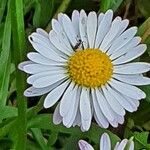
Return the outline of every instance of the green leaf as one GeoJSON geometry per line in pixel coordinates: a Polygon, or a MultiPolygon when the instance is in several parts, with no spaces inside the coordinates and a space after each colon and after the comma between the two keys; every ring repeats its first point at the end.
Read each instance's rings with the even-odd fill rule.
{"type": "Polygon", "coordinates": [[[54,145],[58,137],[58,132],[51,131],[51,133],[48,140],[47,146],[49,147],[53,145],[53,143],[54,145]]]}
{"type": "Polygon", "coordinates": [[[24,0],[24,15],[26,15],[31,9],[31,7],[32,9],[35,3],[35,0],[24,0]]]}
{"type": "Polygon", "coordinates": [[[12,142],[12,141],[9,140],[11,139],[5,138],[1,140],[0,141],[0,150],[8,150],[9,149],[10,150],[10,146],[11,148],[13,143],[12,142]]]}
{"type": "Polygon", "coordinates": [[[1,23],[5,9],[7,2],[7,0],[1,0],[0,3],[0,23],[1,23]]]}
{"type": "Polygon", "coordinates": [[[40,148],[39,145],[33,141],[32,141],[29,139],[27,139],[27,146],[26,150],[41,150],[41,146],[40,148]]]}
{"type": "Polygon", "coordinates": [[[6,101],[8,92],[9,81],[10,75],[10,69],[11,65],[10,60],[10,48],[11,32],[11,15],[9,10],[10,10],[9,4],[8,2],[7,11],[6,22],[5,22],[3,38],[2,45],[2,49],[0,57],[0,80],[1,78],[0,83],[0,105],[1,107],[6,105],[6,101]]]}
{"type": "Polygon", "coordinates": [[[41,148],[43,150],[48,150],[48,147],[46,145],[45,139],[42,134],[41,129],[35,128],[31,128],[31,130],[33,134],[33,135],[35,138],[37,142],[41,148]]]}
{"type": "Polygon", "coordinates": [[[17,108],[8,106],[4,106],[6,107],[0,107],[0,112],[1,116],[0,114],[0,120],[2,120],[8,118],[17,116],[17,108]]]}
{"type": "Polygon", "coordinates": [[[134,132],[134,138],[135,140],[133,141],[136,141],[136,145],[137,144],[135,148],[136,149],[140,149],[145,148],[150,149],[150,144],[146,143],[148,142],[148,138],[149,132],[144,132],[138,133],[140,132],[134,132]]]}
{"type": "MultiPolygon", "coordinates": [[[[17,99],[18,113],[17,124],[14,130],[16,135],[13,136],[16,137],[17,137],[14,142],[16,150],[26,150],[27,131],[26,124],[27,126],[27,115],[26,117],[27,102],[26,98],[23,95],[23,93],[26,87],[26,83],[25,74],[20,71],[17,69],[16,72],[16,85],[17,99]]],[[[17,68],[18,64],[22,61],[24,60],[26,47],[25,44],[26,44],[25,37],[24,19],[23,4],[23,0],[11,0],[11,14],[13,19],[12,20],[12,32],[13,52],[13,56],[15,56],[15,67],[17,68]]]]}
{"type": "Polygon", "coordinates": [[[45,27],[51,19],[53,10],[53,0],[49,1],[50,0],[43,0],[45,1],[41,0],[35,0],[34,9],[35,7],[35,12],[33,18],[33,25],[36,27],[45,27]]]}
{"type": "Polygon", "coordinates": [[[104,12],[108,10],[109,9],[114,9],[112,10],[116,11],[123,1],[124,0],[101,0],[100,6],[100,10],[104,12]]]}
{"type": "Polygon", "coordinates": [[[111,3],[110,8],[115,11],[117,10],[124,0],[112,0],[111,3]]]}
{"type": "Polygon", "coordinates": [[[146,86],[142,86],[141,88],[146,94],[146,99],[144,99],[148,102],[150,102],[150,85],[144,85],[146,86]]]}
{"type": "MultiPolygon", "coordinates": [[[[54,18],[56,18],[58,14],[58,13],[63,12],[61,13],[65,12],[69,5],[71,1],[72,0],[63,0],[62,2],[55,13],[53,17],[54,18]]],[[[47,26],[46,30],[49,32],[51,29],[51,21],[47,26]]]]}
{"type": "Polygon", "coordinates": [[[150,108],[149,110],[150,106],[150,103],[146,102],[148,101],[143,100],[140,102],[140,106],[139,109],[135,112],[131,114],[128,115],[130,115],[130,119],[131,117],[134,121],[135,125],[143,126],[143,124],[144,124],[150,120],[150,114],[149,116],[150,112],[150,108]]]}
{"type": "Polygon", "coordinates": [[[150,15],[150,8],[149,10],[150,6],[150,1],[148,0],[137,0],[138,7],[140,11],[144,16],[144,17],[148,18],[150,15]]]}
{"type": "Polygon", "coordinates": [[[11,119],[4,121],[0,124],[0,140],[2,138],[10,133],[12,136],[12,132],[9,132],[12,130],[13,131],[16,124],[16,119],[13,120],[11,119]]]}
{"type": "Polygon", "coordinates": [[[3,37],[4,27],[4,23],[0,23],[0,54],[2,50],[3,49],[1,49],[3,37]]]}
{"type": "Polygon", "coordinates": [[[111,0],[101,0],[101,5],[100,3],[101,11],[105,11],[104,12],[108,10],[109,9],[111,4],[111,0]]]}
{"type": "Polygon", "coordinates": [[[137,34],[140,36],[141,36],[142,40],[142,44],[143,43],[147,44],[147,51],[150,56],[150,17],[140,26],[137,34]]]}

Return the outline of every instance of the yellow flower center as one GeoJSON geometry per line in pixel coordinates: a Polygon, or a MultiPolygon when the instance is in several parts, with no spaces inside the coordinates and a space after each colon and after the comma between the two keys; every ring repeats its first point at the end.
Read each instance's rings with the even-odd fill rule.
{"type": "Polygon", "coordinates": [[[71,79],[77,84],[82,86],[94,88],[94,87],[98,87],[105,84],[111,77],[113,73],[113,66],[109,57],[99,49],[86,49],[84,50],[78,50],[69,58],[68,65],[68,72],[71,79]]]}

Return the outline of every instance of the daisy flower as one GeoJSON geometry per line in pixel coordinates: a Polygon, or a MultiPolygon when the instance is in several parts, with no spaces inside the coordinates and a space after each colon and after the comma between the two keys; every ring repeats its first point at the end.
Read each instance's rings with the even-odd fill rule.
{"type": "Polygon", "coordinates": [[[145,85],[150,84],[150,79],[141,74],[150,70],[150,64],[143,62],[130,62],[144,53],[146,49],[146,44],[140,44],[141,38],[135,35],[137,31],[137,27],[132,27],[127,29],[129,22],[127,19],[123,20],[119,17],[116,17],[113,21],[113,10],[108,10],[105,14],[101,12],[98,16],[94,10],[87,15],[84,10],[79,11],[75,10],[72,14],[71,20],[67,15],[62,13],[58,14],[58,19],[52,19],[52,30],[48,33],[41,29],[38,29],[29,36],[29,40],[34,48],[37,52],[28,52],[27,57],[31,60],[23,62],[19,66],[19,68],[30,75],[27,79],[27,83],[33,85],[27,89],[23,94],[28,97],[39,96],[48,93],[44,102],[44,107],[49,108],[58,102],[58,103],[53,116],[53,123],[58,124],[62,123],[68,128],[76,125],[80,126],[82,131],[87,131],[90,127],[93,116],[100,127],[104,128],[108,128],[109,124],[115,127],[124,122],[125,109],[130,112],[136,111],[139,105],[139,100],[140,100],[146,97],[145,93],[135,86],[145,85]]]}
{"type": "MultiPolygon", "coordinates": [[[[114,150],[126,150],[124,149],[129,150],[134,150],[134,142],[132,141],[133,139],[132,137],[130,140],[124,139],[120,142],[117,142],[114,148],[114,150]]],[[[109,150],[113,149],[111,147],[111,142],[108,134],[106,133],[105,133],[101,136],[100,141],[100,150],[109,150]]],[[[83,140],[80,140],[78,144],[79,144],[79,146],[80,150],[94,150],[94,149],[90,144],[83,140]]]]}

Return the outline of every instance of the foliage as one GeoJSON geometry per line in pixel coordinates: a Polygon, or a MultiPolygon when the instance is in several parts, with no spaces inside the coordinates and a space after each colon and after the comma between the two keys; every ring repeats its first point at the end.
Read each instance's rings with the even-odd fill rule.
{"type": "MultiPolygon", "coordinates": [[[[17,69],[18,63],[26,59],[27,52],[30,51],[31,47],[27,40],[27,36],[38,27],[40,27],[49,31],[51,28],[51,18],[56,17],[59,12],[66,12],[69,16],[74,9],[85,9],[88,13],[91,9],[97,12],[104,11],[110,8],[114,10],[116,15],[117,14],[123,17],[130,19],[130,23],[139,27],[138,35],[142,36],[142,42],[146,43],[148,47],[147,52],[139,59],[143,61],[149,61],[150,49],[150,12],[149,8],[150,4],[150,0],[74,0],[8,0],[1,0],[0,3],[0,150],[14,149],[17,150],[29,150],[68,149],[77,149],[77,143],[79,139],[85,139],[91,143],[96,148],[98,148],[100,135],[104,132],[107,132],[110,136],[113,145],[122,138],[128,138],[134,135],[135,146],[137,150],[144,148],[146,149],[150,149],[149,139],[150,105],[150,86],[146,86],[140,87],[147,93],[147,98],[143,100],[138,111],[132,114],[128,114],[126,117],[126,121],[123,125],[116,129],[109,128],[109,130],[100,129],[94,122],[91,128],[88,132],[82,133],[78,127],[68,129],[61,125],[53,126],[52,119],[53,108],[46,110],[43,109],[43,101],[44,97],[38,97],[27,99],[22,95],[26,87],[26,78],[24,74],[17,69]]],[[[149,76],[148,72],[147,76],[149,76]]]]}

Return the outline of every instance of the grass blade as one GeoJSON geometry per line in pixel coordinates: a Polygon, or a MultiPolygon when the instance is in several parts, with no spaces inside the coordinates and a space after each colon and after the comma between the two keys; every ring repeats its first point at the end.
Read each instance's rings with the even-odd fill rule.
{"type": "MultiPolygon", "coordinates": [[[[23,5],[23,1],[21,0],[11,0],[11,4],[12,18],[12,25],[13,43],[13,47],[15,59],[15,63],[16,67],[16,69],[18,65],[24,58],[25,56],[25,37],[24,24],[23,5]]],[[[27,131],[26,127],[27,121],[26,115],[27,103],[26,99],[23,95],[23,92],[26,86],[25,81],[25,77],[23,73],[21,73],[17,68],[16,74],[16,81],[17,95],[18,113],[18,122],[16,127],[18,132],[15,134],[18,134],[17,137],[18,138],[16,142],[15,149],[18,150],[24,150],[26,149],[27,131]]]]}
{"type": "Polygon", "coordinates": [[[11,15],[9,9],[9,5],[8,3],[8,8],[6,20],[4,28],[4,31],[2,43],[2,49],[0,59],[0,80],[1,78],[0,83],[0,107],[1,107],[5,106],[8,92],[9,81],[10,75],[10,69],[11,65],[10,58],[10,48],[11,32],[11,15]]]}

